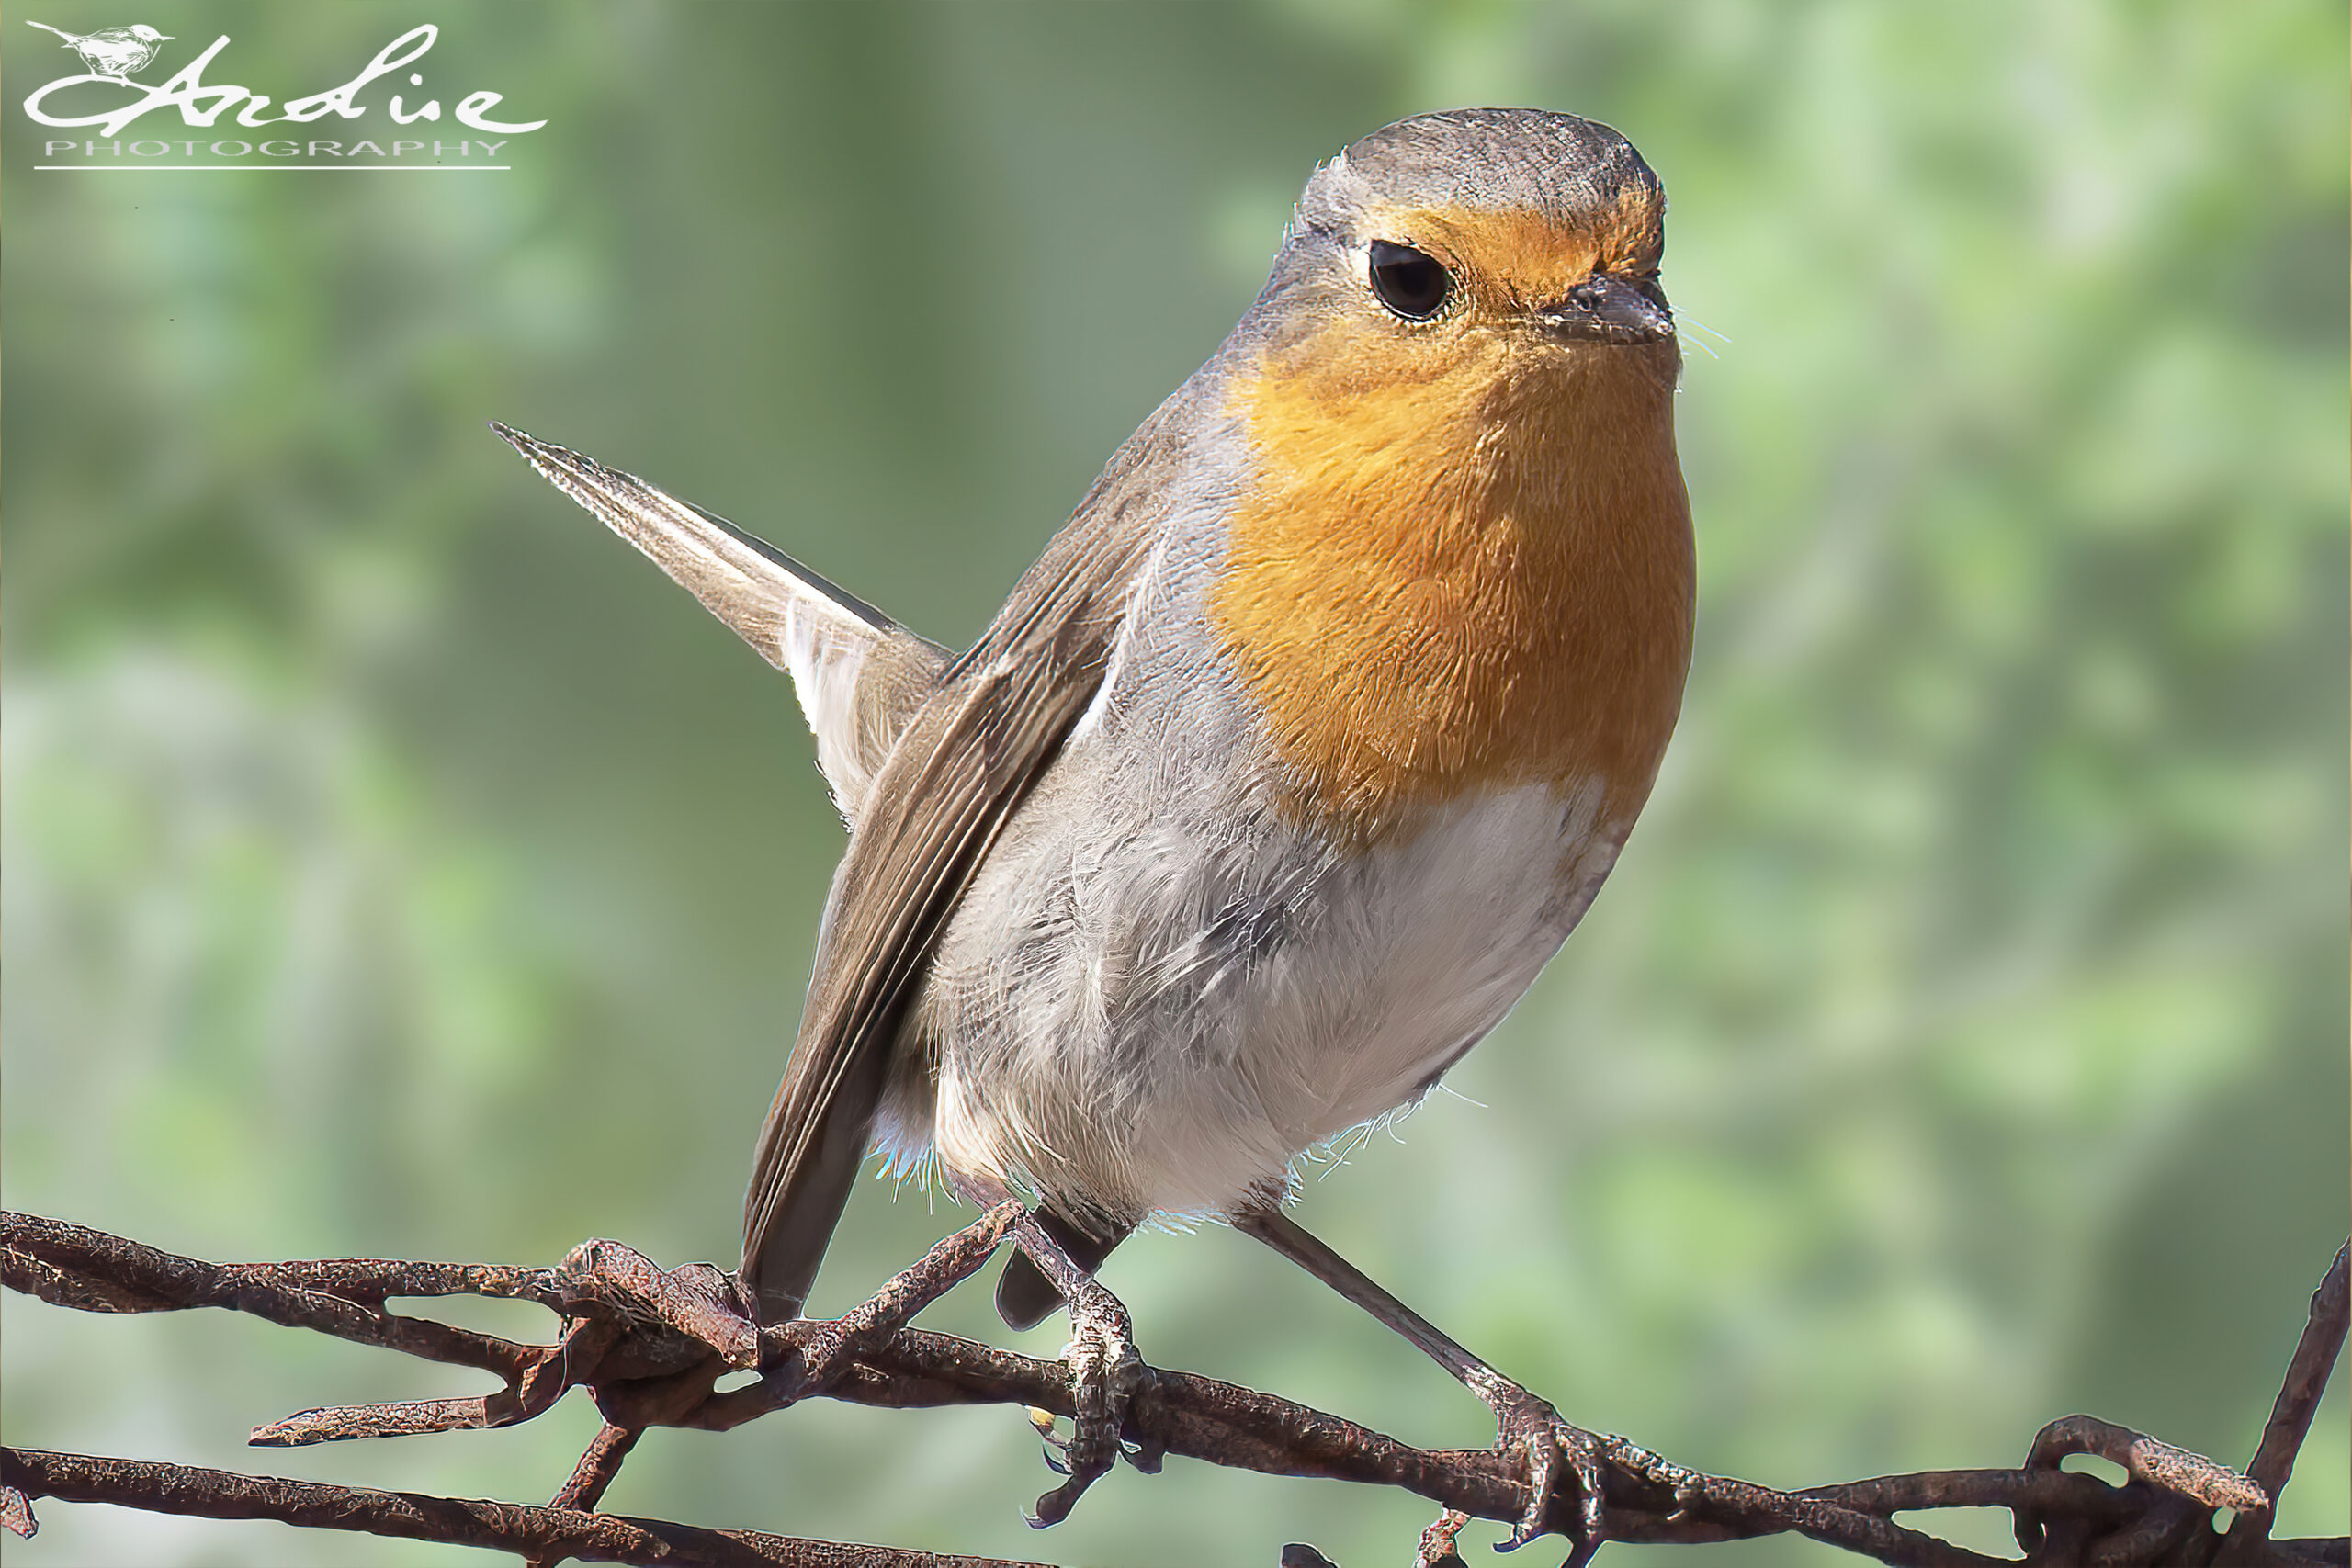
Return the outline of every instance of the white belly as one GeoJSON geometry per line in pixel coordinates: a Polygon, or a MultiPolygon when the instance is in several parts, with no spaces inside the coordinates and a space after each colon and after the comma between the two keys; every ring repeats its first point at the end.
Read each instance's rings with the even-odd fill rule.
{"type": "Polygon", "coordinates": [[[1599,793],[1530,784],[1435,810],[1416,833],[1338,861],[1294,829],[1265,825],[1208,854],[1182,819],[1127,831],[1109,844],[1055,842],[997,887],[976,887],[974,918],[956,922],[918,1020],[933,1050],[928,1107],[898,1097],[890,1140],[903,1155],[927,1134],[947,1170],[987,1175],[1108,1213],[1194,1216],[1228,1212],[1247,1195],[1282,1183],[1300,1153],[1413,1100],[1515,1004],[1591,902],[1631,824],[1595,821],[1599,793]]]}

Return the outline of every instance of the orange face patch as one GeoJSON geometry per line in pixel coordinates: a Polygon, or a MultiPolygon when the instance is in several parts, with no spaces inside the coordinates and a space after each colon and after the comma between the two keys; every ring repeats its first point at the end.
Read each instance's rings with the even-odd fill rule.
{"type": "Polygon", "coordinates": [[[1672,438],[1671,378],[1644,348],[1567,355],[1503,332],[1406,333],[1336,320],[1234,388],[1258,468],[1230,523],[1226,566],[1211,595],[1211,620],[1293,780],[1290,807],[1353,838],[1375,838],[1402,823],[1411,809],[1488,784],[1600,780],[1606,817],[1629,818],[1645,795],[1677,713],[1690,645],[1692,562],[1688,508],[1672,438]]]}

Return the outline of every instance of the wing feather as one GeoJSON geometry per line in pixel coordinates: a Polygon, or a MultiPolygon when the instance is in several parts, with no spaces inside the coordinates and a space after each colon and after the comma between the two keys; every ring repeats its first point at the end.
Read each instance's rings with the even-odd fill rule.
{"type": "Polygon", "coordinates": [[[1120,504],[1100,486],[1022,581],[985,637],[946,671],[941,691],[917,714],[876,777],[830,896],[811,986],[793,1055],[762,1134],[746,1204],[742,1283],[766,1322],[799,1313],[865,1151],[893,1043],[943,929],[986,853],[1099,690],[1149,534],[1149,508],[1120,504]]]}

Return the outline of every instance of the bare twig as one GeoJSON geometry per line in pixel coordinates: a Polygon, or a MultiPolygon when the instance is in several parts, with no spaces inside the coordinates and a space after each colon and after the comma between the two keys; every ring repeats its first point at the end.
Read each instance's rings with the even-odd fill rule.
{"type": "Polygon", "coordinates": [[[617,1474],[621,1464],[643,1430],[606,1425],[603,1427],[582,1455],[574,1471],[549,1506],[554,1508],[594,1509],[617,1474]]]}
{"type": "Polygon", "coordinates": [[[1442,1512],[1438,1519],[1424,1529],[1418,1544],[1414,1568],[1466,1568],[1455,1546],[1458,1534],[1470,1523],[1469,1517],[1458,1511],[1449,1509],[1442,1512]]]}
{"type": "MultiPolygon", "coordinates": [[[[2249,1470],[2249,1478],[2275,1501],[2286,1484],[2352,1324],[2352,1283],[2347,1282],[2347,1254],[2352,1254],[2352,1241],[2340,1250],[2312,1300],[2309,1317],[2249,1470]]],[[[2231,1564],[2259,1562],[2258,1549],[2273,1525],[2273,1511],[2243,1513],[2233,1524],[2219,1560],[2231,1564]]]]}
{"type": "Polygon", "coordinates": [[[2209,1509],[2267,1509],[2271,1503],[2264,1490],[2223,1465],[2121,1427],[2087,1416],[2075,1415],[2052,1422],[2037,1436],[2027,1462],[2028,1470],[2056,1469],[2065,1456],[2094,1453],[2123,1467],[2133,1476],[2202,1505],[2209,1509]]]}
{"type": "Polygon", "coordinates": [[[537,1348],[426,1320],[387,1314],[381,1304],[390,1295],[537,1295],[504,1287],[507,1276],[551,1272],[359,1259],[238,1266],[209,1265],[64,1222],[11,1212],[0,1213],[0,1284],[78,1310],[132,1314],[213,1306],[448,1364],[467,1366],[514,1378],[537,1352],[537,1348]]]}
{"type": "Polygon", "coordinates": [[[150,1461],[0,1448],[0,1477],[25,1496],[124,1505],[151,1511],[222,1519],[270,1519],[294,1525],[500,1550],[550,1560],[571,1555],[586,1561],[719,1568],[1040,1568],[1045,1565],[796,1539],[747,1530],[718,1530],[606,1514],[355,1488],[150,1461]]]}
{"type": "MultiPolygon", "coordinates": [[[[641,1434],[642,1428],[622,1427],[606,1423],[583,1452],[572,1473],[548,1505],[551,1509],[594,1510],[641,1434]]],[[[564,1559],[556,1555],[531,1557],[526,1568],[553,1568],[564,1559]]]]}
{"type": "Polygon", "coordinates": [[[37,1526],[30,1506],[30,1501],[22,1491],[12,1485],[0,1485],[0,1524],[20,1538],[29,1538],[37,1533],[37,1526]]]}
{"type": "MultiPolygon", "coordinates": [[[[617,1242],[589,1242],[553,1269],[356,1259],[258,1265],[211,1265],[57,1221],[0,1214],[0,1281],[60,1304],[108,1313],[217,1306],[499,1375],[505,1386],[485,1396],[304,1411],[255,1430],[254,1442],[282,1445],[512,1424],[536,1417],[575,1384],[589,1386],[607,1421],[549,1508],[326,1488],[137,1461],[31,1454],[14,1459],[5,1479],[20,1493],[323,1525],[521,1551],[535,1564],[623,1552],[627,1561],[808,1562],[908,1561],[915,1555],[634,1520],[591,1513],[642,1430],[656,1424],[724,1429],[812,1396],[890,1407],[1004,1402],[1070,1416],[1075,1402],[1069,1368],[907,1325],[921,1307],[975,1271],[1023,1220],[1017,1206],[1001,1205],[940,1245],[847,1319],[757,1328],[741,1308],[730,1276],[704,1264],[666,1271],[617,1242]],[[527,1346],[384,1312],[389,1298],[458,1293],[530,1299],[565,1317],[557,1343],[527,1346]],[[725,1368],[757,1363],[765,1375],[745,1388],[712,1393],[725,1368]]],[[[2344,1542],[2269,1542],[2262,1535],[2345,1333],[2344,1254],[2321,1290],[2251,1476],[2086,1416],[2055,1421],[2038,1437],[2024,1469],[1924,1472],[1789,1493],[1686,1470],[1619,1438],[1601,1445],[1607,1535],[1623,1542],[1703,1542],[1795,1531],[1885,1563],[1937,1567],[1998,1562],[1893,1521],[1893,1514],[1949,1507],[2007,1507],[2034,1562],[2209,1561],[2222,1541],[2210,1524],[2217,1509],[2239,1512],[2229,1549],[2250,1563],[2341,1561],[2344,1542]],[[2057,1468],[2068,1453],[2112,1457],[2133,1478],[2123,1487],[2057,1468]]],[[[1516,1458],[1495,1450],[1423,1450],[1332,1415],[1194,1374],[1145,1369],[1125,1407],[1121,1437],[1145,1462],[1161,1450],[1248,1470],[1402,1488],[1441,1505],[1451,1528],[1424,1545],[1442,1558],[1465,1518],[1517,1519],[1529,1486],[1516,1458]]],[[[27,1497],[0,1488],[0,1524],[31,1526],[27,1497]]],[[[1576,1500],[1563,1497],[1547,1524],[1565,1528],[1576,1500]]]]}

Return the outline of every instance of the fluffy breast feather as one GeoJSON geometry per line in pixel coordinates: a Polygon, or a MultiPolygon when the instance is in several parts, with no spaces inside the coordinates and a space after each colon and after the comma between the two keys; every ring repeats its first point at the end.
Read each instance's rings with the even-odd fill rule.
{"type": "Polygon", "coordinates": [[[1228,525],[1225,568],[1209,600],[1211,626],[1263,720],[1291,782],[1290,808],[1357,840],[1390,832],[1416,806],[1529,781],[1600,780],[1615,814],[1630,817],[1646,793],[1678,712],[1691,637],[1692,565],[1689,510],[1672,440],[1671,389],[1649,364],[1623,357],[1573,359],[1498,330],[1418,346],[1339,321],[1238,378],[1231,396],[1250,439],[1256,470],[1228,525]]]}

